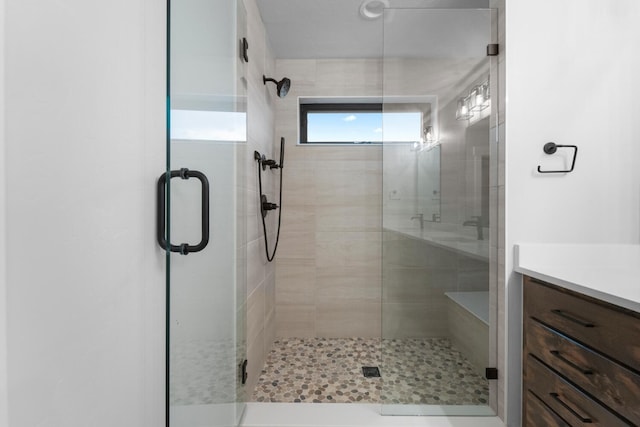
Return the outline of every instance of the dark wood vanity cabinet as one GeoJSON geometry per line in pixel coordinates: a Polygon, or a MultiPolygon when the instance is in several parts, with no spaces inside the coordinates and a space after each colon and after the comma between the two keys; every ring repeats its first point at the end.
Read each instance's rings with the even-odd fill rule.
{"type": "Polygon", "coordinates": [[[523,427],[572,426],[640,426],[640,314],[626,309],[525,276],[524,282],[523,341],[523,427]]]}

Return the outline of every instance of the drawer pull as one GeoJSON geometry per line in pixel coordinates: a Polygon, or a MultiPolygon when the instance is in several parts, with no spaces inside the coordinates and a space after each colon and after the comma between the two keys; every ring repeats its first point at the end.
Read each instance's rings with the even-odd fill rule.
{"type": "Polygon", "coordinates": [[[555,350],[551,350],[550,353],[557,358],[563,362],[567,365],[585,375],[593,375],[594,371],[588,368],[583,368],[579,366],[579,365],[564,357],[559,351],[555,350]]]}
{"type": "Polygon", "coordinates": [[[554,314],[584,327],[590,328],[595,327],[594,323],[587,321],[582,320],[575,317],[562,310],[556,309],[554,309],[550,311],[554,314]]]}
{"type": "MultiPolygon", "coordinates": [[[[593,421],[588,415],[586,416],[581,415],[579,412],[571,407],[566,403],[560,399],[560,395],[557,393],[553,393],[553,392],[548,394],[562,406],[577,418],[583,423],[592,423],[593,421]]],[[[580,412],[585,412],[581,410],[580,410],[580,412]]]]}

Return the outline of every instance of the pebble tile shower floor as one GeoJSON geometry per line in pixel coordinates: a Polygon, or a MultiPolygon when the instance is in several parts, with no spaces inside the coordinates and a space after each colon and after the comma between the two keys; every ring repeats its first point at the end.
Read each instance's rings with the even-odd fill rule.
{"type": "Polygon", "coordinates": [[[475,372],[464,356],[445,339],[413,339],[389,340],[352,338],[348,339],[330,339],[316,338],[306,339],[289,338],[276,340],[252,396],[253,401],[264,402],[363,403],[435,404],[442,405],[486,405],[488,401],[488,382],[475,372]],[[382,378],[364,378],[362,371],[362,366],[379,366],[382,378]]]}

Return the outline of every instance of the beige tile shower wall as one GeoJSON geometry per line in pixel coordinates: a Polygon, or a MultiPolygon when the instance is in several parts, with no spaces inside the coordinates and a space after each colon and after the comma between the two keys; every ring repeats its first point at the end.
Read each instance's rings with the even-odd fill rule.
{"type": "MultiPolygon", "coordinates": [[[[249,394],[254,387],[275,338],[275,269],[273,263],[268,262],[265,253],[265,243],[258,201],[259,197],[257,167],[253,157],[254,151],[258,151],[272,158],[275,151],[273,143],[275,107],[277,99],[273,85],[263,86],[262,74],[270,76],[274,73],[275,63],[255,0],[244,0],[247,16],[247,37],[249,45],[249,58],[246,75],[248,127],[248,139],[244,162],[246,191],[247,233],[247,267],[246,337],[247,341],[248,381],[246,389],[249,394]]],[[[277,174],[267,171],[264,175],[263,190],[271,202],[277,198],[274,186],[276,182],[277,174]]],[[[267,228],[269,244],[273,245],[275,228],[274,215],[268,216],[267,228]]]]}
{"type": "Polygon", "coordinates": [[[276,138],[286,137],[286,157],[284,173],[283,217],[276,269],[276,335],[283,337],[378,337],[381,333],[381,210],[380,203],[381,181],[381,150],[379,146],[297,146],[298,96],[382,96],[381,61],[363,59],[359,60],[276,60],[276,78],[289,77],[293,84],[287,98],[276,101],[276,138]]]}

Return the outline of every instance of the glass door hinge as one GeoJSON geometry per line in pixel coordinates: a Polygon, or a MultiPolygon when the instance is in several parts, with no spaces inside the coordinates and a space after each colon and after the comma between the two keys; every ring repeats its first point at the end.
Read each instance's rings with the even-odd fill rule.
{"type": "Polygon", "coordinates": [[[240,366],[241,372],[240,376],[241,382],[242,385],[246,384],[246,383],[248,376],[247,370],[248,360],[244,359],[246,360],[243,360],[240,366]]]}
{"type": "Polygon", "coordinates": [[[487,47],[487,56],[498,56],[499,54],[499,45],[497,44],[488,44],[487,47]]]}
{"type": "Polygon", "coordinates": [[[494,380],[498,379],[498,369],[496,368],[486,368],[485,372],[485,376],[487,380],[494,380]]]}

